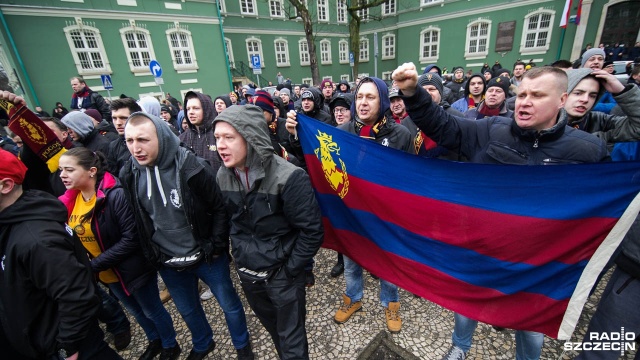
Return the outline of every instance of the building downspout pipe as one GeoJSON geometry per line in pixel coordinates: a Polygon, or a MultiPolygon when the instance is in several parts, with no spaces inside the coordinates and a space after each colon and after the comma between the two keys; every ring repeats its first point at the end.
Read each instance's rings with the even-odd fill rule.
{"type": "Polygon", "coordinates": [[[227,72],[229,81],[230,91],[234,91],[234,90],[229,59],[228,53],[227,53],[225,37],[223,27],[223,20],[221,16],[221,14],[219,0],[216,0],[215,4],[217,12],[219,23],[223,48],[225,52],[225,60],[227,67],[227,72]]]}

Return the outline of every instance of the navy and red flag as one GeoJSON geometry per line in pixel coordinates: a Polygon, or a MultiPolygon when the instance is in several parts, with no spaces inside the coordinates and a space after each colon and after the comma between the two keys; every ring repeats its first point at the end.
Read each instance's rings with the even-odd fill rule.
{"type": "Polygon", "coordinates": [[[324,246],[342,252],[376,275],[442,306],[476,320],[502,327],[541,332],[557,339],[569,339],[595,280],[637,216],[640,206],[640,162],[622,162],[553,166],[527,166],[460,163],[420,157],[385,147],[298,114],[298,131],[312,183],[322,211],[325,230],[324,246]]]}

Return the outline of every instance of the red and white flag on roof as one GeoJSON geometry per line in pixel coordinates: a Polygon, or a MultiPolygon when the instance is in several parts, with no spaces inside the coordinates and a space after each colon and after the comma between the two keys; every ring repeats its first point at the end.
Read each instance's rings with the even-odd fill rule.
{"type": "Polygon", "coordinates": [[[572,4],[572,0],[566,0],[562,16],[561,18],[560,27],[565,28],[566,28],[567,25],[569,20],[571,6],[572,4]]]}

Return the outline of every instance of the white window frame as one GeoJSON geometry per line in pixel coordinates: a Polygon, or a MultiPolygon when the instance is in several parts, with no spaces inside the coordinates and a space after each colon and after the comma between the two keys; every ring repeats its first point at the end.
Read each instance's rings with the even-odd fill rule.
{"type": "Polygon", "coordinates": [[[360,79],[367,77],[369,77],[369,73],[359,73],[357,77],[360,79]]]}
{"type": "Polygon", "coordinates": [[[347,40],[343,39],[339,41],[339,63],[342,64],[348,64],[349,62],[349,43],[347,40]]]}
{"type": "Polygon", "coordinates": [[[225,50],[227,51],[227,55],[229,63],[230,68],[235,68],[235,62],[233,52],[232,43],[230,39],[225,37],[224,39],[225,41],[225,50]]]}
{"type": "MultiPolygon", "coordinates": [[[[63,29],[68,42],[69,48],[74,60],[78,74],[83,76],[90,75],[112,74],[112,72],[101,36],[100,32],[97,28],[89,26],[83,24],[82,26],[78,25],[74,25],[68,26],[63,29]],[[73,32],[79,32],[81,43],[82,41],[83,48],[76,48],[72,35],[73,32]],[[93,58],[84,60],[90,67],[83,66],[81,57],[93,57],[93,58]],[[87,35],[93,35],[93,41],[87,42],[87,35]],[[95,61],[100,61],[103,65],[100,67],[95,66],[95,61]],[[93,51],[86,51],[89,49],[96,49],[93,51]],[[92,45],[96,47],[87,47],[92,45]],[[96,55],[100,58],[95,58],[96,55]]],[[[81,22],[80,18],[78,21],[81,22]]]]}
{"type": "Polygon", "coordinates": [[[428,6],[432,6],[437,4],[441,4],[445,1],[443,0],[421,0],[420,6],[423,7],[428,6]]]}
{"type": "MultiPolygon", "coordinates": [[[[190,31],[180,27],[174,27],[167,30],[166,34],[170,52],[174,67],[175,70],[198,70],[197,60],[190,31]],[[187,42],[187,46],[181,45],[175,48],[172,44],[172,35],[184,35],[185,39],[187,42]],[[181,59],[185,59],[185,52],[188,52],[191,63],[178,63],[185,60],[180,60],[181,59]],[[181,52],[180,58],[176,57],[176,50],[181,52]]],[[[178,39],[179,42],[184,39],[178,39]]]]}
{"type": "Polygon", "coordinates": [[[307,40],[303,38],[303,39],[299,40],[298,44],[300,63],[301,66],[309,66],[310,64],[310,57],[308,44],[307,40]],[[305,54],[306,56],[306,61],[305,58],[305,54]]]}
{"type": "Polygon", "coordinates": [[[134,26],[128,26],[130,27],[121,28],[119,31],[122,39],[130,69],[134,73],[145,73],[149,72],[149,64],[151,60],[156,59],[151,39],[150,33],[148,30],[134,26]],[[127,35],[134,35],[135,37],[134,42],[135,48],[129,47],[129,39],[127,39],[127,35]],[[137,54],[138,58],[134,60],[140,61],[140,64],[136,66],[131,53],[137,54]],[[143,40],[147,46],[141,47],[139,36],[141,35],[145,38],[143,40]],[[145,53],[147,54],[146,59],[145,58],[145,53]]]}
{"type": "Polygon", "coordinates": [[[522,34],[520,46],[520,53],[525,55],[545,54],[549,49],[554,25],[555,11],[541,8],[536,11],[530,13],[524,18],[522,34]],[[529,34],[535,34],[534,41],[534,46],[538,41],[538,35],[543,32],[547,32],[546,43],[542,46],[526,47],[527,38],[529,34]],[[549,16],[549,25],[545,30],[541,31],[540,26],[540,22],[545,14],[549,16]],[[529,30],[530,22],[534,16],[538,16],[538,24],[536,29],[529,30]]]}
{"type": "Polygon", "coordinates": [[[302,78],[301,81],[302,84],[307,84],[311,86],[313,86],[313,79],[311,78],[302,78]]]}
{"type": "Polygon", "coordinates": [[[340,77],[341,82],[342,80],[346,80],[348,83],[350,80],[350,75],[348,74],[341,74],[340,77]]]}
{"type": "Polygon", "coordinates": [[[265,68],[265,60],[263,54],[263,50],[262,43],[260,39],[255,37],[250,37],[245,39],[246,48],[247,52],[248,60],[248,64],[252,65],[251,60],[251,55],[259,55],[261,63],[261,68],[265,68]],[[257,51],[253,50],[249,47],[251,42],[256,42],[257,44],[257,51]]]}
{"type": "Polygon", "coordinates": [[[393,72],[391,71],[385,71],[387,72],[382,72],[381,77],[382,80],[392,81],[391,76],[393,72]]]}
{"type": "Polygon", "coordinates": [[[464,54],[466,60],[472,60],[483,59],[487,57],[489,53],[490,41],[491,29],[492,21],[484,19],[479,19],[472,22],[467,25],[467,30],[465,52],[465,56],[464,54]],[[476,52],[470,52],[471,43],[472,41],[476,41],[476,52]],[[478,51],[480,44],[483,39],[485,42],[485,47],[484,51],[478,51]],[[486,23],[486,30],[487,30],[485,35],[481,35],[480,31],[486,23]],[[478,26],[476,36],[472,36],[472,31],[475,26],[478,26]]]}
{"type": "Polygon", "coordinates": [[[329,8],[328,1],[330,0],[317,0],[317,18],[318,22],[329,22],[330,17],[329,14],[329,8]],[[323,15],[322,17],[320,16],[323,15]]]}
{"type": "Polygon", "coordinates": [[[288,43],[287,39],[280,38],[274,39],[274,48],[276,60],[276,67],[290,67],[290,61],[288,43]],[[284,61],[280,61],[280,55],[284,56],[284,61]],[[278,48],[279,44],[285,47],[280,50],[278,48]]]}
{"type": "Polygon", "coordinates": [[[381,13],[383,17],[388,16],[392,16],[396,14],[397,10],[397,0],[388,0],[388,1],[382,4],[381,7],[381,13]]]}
{"type": "MultiPolygon", "coordinates": [[[[297,13],[297,8],[294,7],[296,6],[291,5],[290,9],[294,12],[294,18],[298,18],[299,16],[298,11],[297,13]]],[[[308,0],[300,0],[300,2],[304,4],[305,8],[306,7],[308,11],[309,9],[308,4],[308,0]]]]}
{"type": "MultiPolygon", "coordinates": [[[[420,63],[427,63],[436,62],[439,57],[441,34],[441,29],[437,27],[428,27],[420,32],[419,41],[419,59],[420,63]],[[424,37],[425,33],[430,32],[434,32],[434,31],[438,33],[438,37],[436,45],[436,55],[434,56],[428,55],[430,56],[423,56],[424,51],[423,50],[424,46],[428,43],[424,42],[424,37]]],[[[428,44],[434,44],[431,40],[428,44]]],[[[430,51],[431,54],[431,48],[430,51]]]]}
{"type": "Polygon", "coordinates": [[[382,35],[381,41],[382,39],[382,60],[393,59],[395,59],[396,55],[396,38],[395,34],[387,34],[383,36],[382,35]],[[390,46],[386,43],[388,39],[391,39],[392,43],[390,46]]]}
{"type": "Polygon", "coordinates": [[[256,0],[239,0],[240,10],[241,14],[244,15],[258,15],[256,0]],[[246,3],[246,6],[242,6],[245,5],[246,3]],[[248,11],[251,10],[253,11],[248,11]]]}
{"type": "Polygon", "coordinates": [[[369,8],[363,8],[365,9],[357,10],[357,14],[361,19],[362,22],[365,22],[369,20],[369,8]]]}
{"type": "Polygon", "coordinates": [[[225,0],[216,0],[218,4],[220,11],[221,14],[225,14],[226,13],[226,9],[225,0]]]}
{"type": "Polygon", "coordinates": [[[320,40],[321,65],[328,65],[332,64],[332,56],[331,45],[331,41],[327,39],[320,40]]]}
{"type": "Polygon", "coordinates": [[[359,43],[359,62],[368,62],[370,57],[369,52],[370,52],[369,47],[369,39],[364,37],[361,37],[359,43]],[[367,55],[365,56],[367,57],[363,57],[363,54],[367,55]]]}
{"type": "Polygon", "coordinates": [[[331,80],[329,81],[333,82],[333,77],[331,76],[324,76],[321,81],[321,82],[325,80],[331,80]]]}
{"type": "Polygon", "coordinates": [[[273,18],[284,18],[284,11],[283,0],[269,0],[268,5],[269,5],[269,9],[270,17],[273,18]],[[274,12],[274,10],[279,10],[279,14],[278,12],[274,12]]]}
{"type": "Polygon", "coordinates": [[[346,0],[337,0],[336,6],[337,22],[340,24],[346,24],[347,22],[347,9],[346,0]]]}

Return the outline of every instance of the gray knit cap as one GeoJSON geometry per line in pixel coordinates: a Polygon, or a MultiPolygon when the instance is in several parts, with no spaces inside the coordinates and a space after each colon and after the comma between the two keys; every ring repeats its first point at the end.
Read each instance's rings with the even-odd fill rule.
{"type": "Polygon", "coordinates": [[[92,119],[87,115],[83,112],[79,111],[73,111],[64,116],[61,120],[64,125],[71,129],[82,139],[86,138],[94,129],[94,125],[92,119]]]}
{"type": "Polygon", "coordinates": [[[432,85],[436,87],[442,97],[444,90],[442,79],[437,73],[425,73],[427,74],[422,74],[418,79],[418,84],[421,88],[422,87],[426,85],[432,85]]]}
{"type": "MultiPolygon", "coordinates": [[[[593,70],[589,68],[581,68],[579,69],[573,69],[566,71],[568,79],[567,93],[571,93],[578,84],[585,78],[591,76],[593,70]]],[[[596,104],[598,102],[604,93],[605,90],[601,80],[597,79],[594,75],[592,78],[598,81],[600,85],[598,95],[596,100],[596,104]]]]}
{"type": "Polygon", "coordinates": [[[287,88],[282,88],[280,91],[280,95],[285,94],[288,96],[292,95],[290,94],[290,90],[287,88]]]}
{"type": "Polygon", "coordinates": [[[592,48],[588,50],[582,55],[581,66],[583,68],[587,60],[591,57],[595,55],[601,55],[605,60],[606,56],[605,53],[602,49],[598,48],[592,48]]]}

